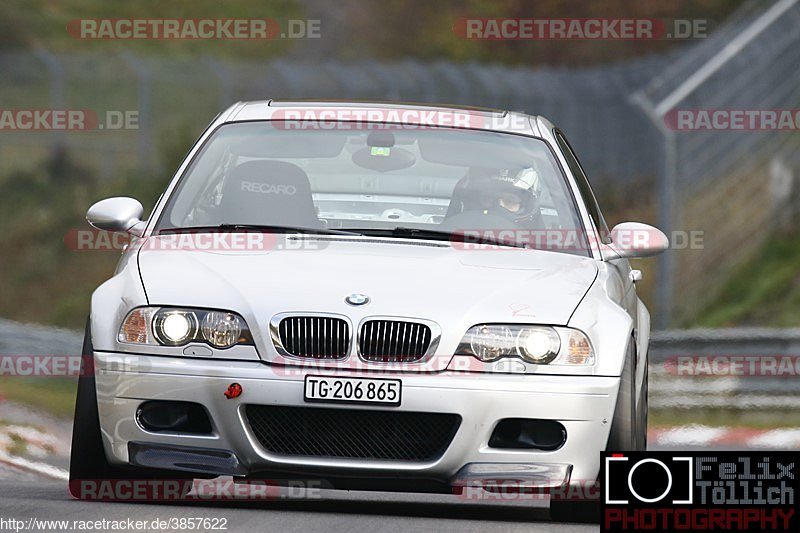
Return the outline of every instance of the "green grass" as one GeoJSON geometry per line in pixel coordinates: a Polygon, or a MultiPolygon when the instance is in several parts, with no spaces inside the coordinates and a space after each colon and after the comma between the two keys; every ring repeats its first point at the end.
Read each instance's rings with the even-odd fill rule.
{"type": "Polygon", "coordinates": [[[45,162],[38,170],[16,173],[0,183],[0,248],[6,251],[0,255],[0,316],[24,322],[32,322],[81,329],[88,313],[91,294],[96,287],[111,276],[120,254],[120,250],[90,251],[77,251],[69,246],[66,237],[76,230],[90,230],[85,218],[86,209],[94,202],[106,197],[119,195],[137,197],[149,210],[165,185],[166,180],[123,178],[111,181],[100,180],[64,155],[64,160],[45,162]]]}
{"type": "Polygon", "coordinates": [[[10,446],[7,450],[8,453],[13,456],[17,456],[24,455],[27,451],[27,442],[16,434],[11,434],[10,438],[12,442],[10,446]]]}
{"type": "Polygon", "coordinates": [[[768,241],[756,258],[738,268],[724,287],[719,297],[689,322],[695,327],[759,326],[780,327],[800,327],[800,232],[792,235],[777,236],[768,241]]]}
{"type": "Polygon", "coordinates": [[[5,377],[0,379],[0,394],[7,400],[25,404],[58,418],[67,420],[71,419],[74,413],[77,380],[73,378],[29,378],[5,377]]]}

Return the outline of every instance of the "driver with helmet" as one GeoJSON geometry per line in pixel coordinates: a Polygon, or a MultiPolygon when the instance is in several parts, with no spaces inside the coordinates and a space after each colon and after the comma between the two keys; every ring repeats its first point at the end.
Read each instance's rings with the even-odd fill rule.
{"type": "Polygon", "coordinates": [[[543,223],[539,207],[539,198],[541,194],[541,180],[535,169],[528,167],[514,172],[509,169],[490,169],[473,167],[457,185],[454,191],[448,216],[462,213],[479,211],[483,215],[500,216],[509,220],[522,229],[543,228],[543,223]]]}

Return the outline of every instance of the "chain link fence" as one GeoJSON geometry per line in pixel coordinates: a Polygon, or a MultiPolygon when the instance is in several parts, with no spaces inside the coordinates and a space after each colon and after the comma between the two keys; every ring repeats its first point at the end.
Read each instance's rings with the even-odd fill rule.
{"type": "Polygon", "coordinates": [[[665,66],[669,58],[656,57],[605,68],[579,69],[534,69],[475,64],[427,63],[411,60],[394,63],[339,63],[306,64],[277,60],[264,63],[239,63],[211,58],[172,59],[126,55],[70,55],[41,52],[0,54],[0,70],[8,74],[0,79],[0,93],[5,108],[93,109],[101,118],[106,111],[136,110],[139,117],[138,129],[95,132],[46,132],[0,131],[0,176],[24,163],[19,159],[40,156],[56,146],[64,146],[100,173],[110,176],[133,170],[163,171],[164,152],[159,149],[171,136],[182,135],[188,144],[219,111],[239,100],[295,98],[384,99],[486,106],[538,113],[551,118],[569,135],[597,180],[629,182],[643,175],[654,175],[658,169],[654,150],[658,149],[657,135],[642,112],[632,108],[627,96],[665,66]],[[627,157],[612,156],[627,152],[627,157]]]}
{"type": "Polygon", "coordinates": [[[699,119],[703,111],[721,110],[732,116],[730,112],[790,111],[794,117],[800,105],[800,4],[795,0],[782,0],[775,2],[749,2],[713,38],[699,44],[688,54],[672,64],[634,97],[661,131],[664,160],[659,189],[659,222],[662,230],[703,231],[703,247],[664,254],[661,260],[658,296],[660,324],[683,323],[712,300],[738,265],[757,254],[765,240],[776,230],[795,227],[800,219],[797,215],[800,202],[800,128],[786,129],[737,130],[724,124],[718,129],[677,129],[676,116],[679,111],[690,111],[687,116],[699,119]],[[677,298],[678,286],[681,294],[692,297],[677,298]]]}
{"type": "Polygon", "coordinates": [[[634,183],[655,183],[659,224],[666,230],[702,230],[705,236],[704,249],[670,251],[658,266],[656,314],[660,326],[681,321],[705,303],[724,280],[721,265],[728,269],[754,254],[760,243],[797,200],[798,132],[677,132],[665,127],[664,117],[674,108],[789,109],[800,107],[800,55],[800,11],[795,0],[748,3],[708,39],[686,43],[666,54],[605,66],[586,68],[532,68],[416,61],[306,64],[281,60],[257,63],[207,58],[169,58],[132,55],[66,54],[43,51],[0,54],[0,100],[4,109],[88,109],[103,119],[107,112],[137,111],[137,128],[88,131],[0,131],[0,181],[16,172],[37,170],[56,150],[66,150],[83,170],[101,178],[139,175],[167,181],[172,171],[166,164],[187,147],[217,112],[240,99],[302,98],[389,99],[488,106],[541,114],[559,124],[578,151],[596,189],[609,192],[628,204],[636,200],[628,193],[634,183]],[[672,298],[677,285],[693,298],[672,298]]]}

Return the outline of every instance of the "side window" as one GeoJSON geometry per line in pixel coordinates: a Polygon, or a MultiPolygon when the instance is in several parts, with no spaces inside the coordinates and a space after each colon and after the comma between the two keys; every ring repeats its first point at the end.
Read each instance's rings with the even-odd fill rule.
{"type": "Polygon", "coordinates": [[[589,183],[585,173],[569,143],[562,133],[557,130],[554,133],[557,141],[567,161],[568,166],[574,176],[584,202],[595,225],[600,233],[602,241],[607,244],[610,243],[609,230],[589,183]]]}

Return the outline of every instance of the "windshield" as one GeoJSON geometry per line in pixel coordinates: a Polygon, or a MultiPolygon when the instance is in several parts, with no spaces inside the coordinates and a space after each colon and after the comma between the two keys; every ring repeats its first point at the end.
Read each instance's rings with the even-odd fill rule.
{"type": "Polygon", "coordinates": [[[447,239],[455,235],[479,235],[486,241],[507,240],[526,246],[588,255],[575,203],[550,149],[542,140],[524,136],[477,130],[343,122],[324,130],[293,130],[288,122],[266,121],[222,125],[207,141],[172,194],[155,230],[164,232],[195,228],[284,227],[323,232],[341,230],[366,235],[386,235],[401,238],[447,239]],[[565,233],[572,233],[569,244],[564,242],[565,233]]]}

